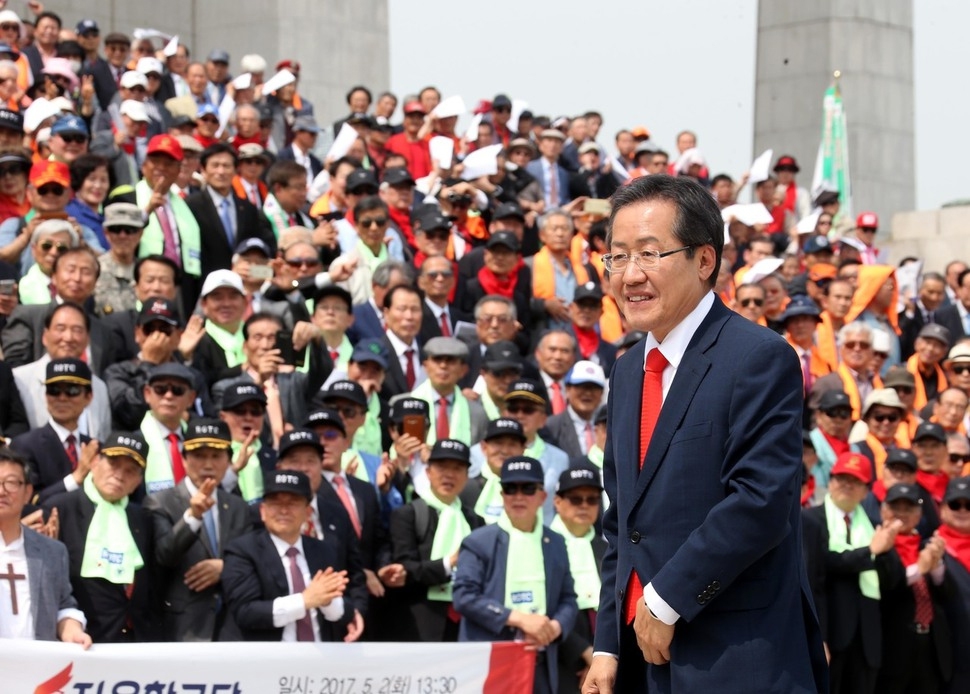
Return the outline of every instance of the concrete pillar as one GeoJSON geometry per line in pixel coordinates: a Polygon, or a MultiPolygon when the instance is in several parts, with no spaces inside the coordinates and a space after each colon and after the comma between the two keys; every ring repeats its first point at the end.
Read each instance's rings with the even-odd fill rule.
{"type": "Polygon", "coordinates": [[[130,34],[135,27],[152,28],[178,36],[191,48],[192,58],[203,61],[210,50],[221,47],[231,55],[230,71],[234,76],[240,74],[239,59],[247,53],[259,53],[269,63],[268,78],[278,60],[285,58],[298,60],[302,65],[300,92],[313,102],[318,123],[325,127],[348,112],[344,95],[352,84],[365,84],[376,94],[390,86],[387,0],[184,0],[108,0],[98,3],[87,0],[60,0],[54,10],[61,16],[65,27],[73,28],[80,18],[92,18],[99,22],[103,37],[112,30],[130,34]]]}
{"type": "Polygon", "coordinates": [[[822,124],[822,98],[835,70],[841,70],[842,95],[848,120],[849,155],[854,211],[871,210],[879,214],[882,228],[888,231],[892,214],[915,208],[913,65],[913,16],[911,0],[764,0],[759,2],[754,154],[773,147],[776,156],[785,153],[795,156],[800,165],[799,183],[810,188],[822,124]]]}

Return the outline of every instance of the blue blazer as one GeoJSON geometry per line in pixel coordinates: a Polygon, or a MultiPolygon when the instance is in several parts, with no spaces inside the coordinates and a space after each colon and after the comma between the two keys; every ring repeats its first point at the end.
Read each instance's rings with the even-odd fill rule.
{"type": "Polygon", "coordinates": [[[678,613],[669,666],[647,665],[647,689],[659,692],[740,691],[779,692],[828,692],[828,677],[821,636],[803,561],[800,510],[802,381],[797,357],[782,337],[729,311],[716,296],[714,305],[693,336],[666,397],[643,464],[639,470],[639,404],[642,399],[644,340],[617,361],[611,376],[604,478],[612,502],[604,518],[604,533],[610,545],[604,563],[594,650],[618,653],[626,585],[633,570],[678,613]]]}
{"type": "Polygon", "coordinates": [[[380,318],[368,301],[367,303],[361,304],[357,304],[353,306],[354,324],[346,331],[347,335],[351,342],[355,344],[361,340],[369,338],[381,338],[385,335],[385,331],[381,323],[380,318]]]}
{"type": "MultiPolygon", "coordinates": [[[[569,172],[557,163],[555,166],[558,173],[559,180],[558,189],[559,199],[558,206],[566,204],[570,200],[569,193],[569,172]]],[[[544,174],[542,163],[540,158],[529,162],[526,166],[526,171],[530,174],[538,181],[543,201],[545,198],[545,192],[547,188],[546,178],[544,174]]]]}
{"type": "MultiPolygon", "coordinates": [[[[511,611],[505,604],[505,579],[508,562],[509,536],[499,525],[490,525],[473,531],[462,543],[454,583],[453,606],[462,616],[459,631],[459,641],[512,641],[516,632],[505,624],[511,611]]],[[[563,636],[572,632],[578,610],[565,542],[560,534],[543,527],[543,549],[546,589],[547,615],[560,623],[563,636]]],[[[558,646],[560,639],[546,647],[546,665],[552,691],[557,691],[558,646]]]]}

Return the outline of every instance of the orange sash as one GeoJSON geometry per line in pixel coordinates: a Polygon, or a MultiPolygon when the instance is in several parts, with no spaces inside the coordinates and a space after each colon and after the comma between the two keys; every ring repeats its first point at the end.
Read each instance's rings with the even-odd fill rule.
{"type": "Polygon", "coordinates": [[[820,356],[830,367],[833,371],[837,369],[839,364],[839,360],[835,328],[832,322],[832,318],[828,311],[821,312],[821,322],[817,325],[816,332],[816,340],[820,356]]]}
{"type": "MultiPolygon", "coordinates": [[[[915,384],[915,396],[913,407],[916,411],[922,409],[928,402],[925,385],[919,369],[919,364],[918,355],[914,354],[907,360],[906,369],[914,376],[915,384]]],[[[938,388],[936,392],[940,393],[947,389],[948,383],[942,368],[936,363],[934,366],[936,372],[938,388]]]]}
{"type": "MultiPolygon", "coordinates": [[[[843,389],[849,397],[852,408],[852,416],[853,420],[861,419],[862,403],[857,385],[851,372],[845,364],[840,364],[836,372],[839,374],[843,384],[843,389]]],[[[880,377],[876,374],[873,378],[873,385],[874,389],[881,389],[883,385],[880,377]]]]}
{"type": "MultiPolygon", "coordinates": [[[[533,256],[533,294],[536,298],[545,299],[555,298],[555,275],[556,271],[553,258],[547,247],[543,247],[533,256]]],[[[577,286],[584,284],[590,280],[586,267],[570,258],[572,269],[576,279],[577,286]]],[[[562,297],[567,301],[572,301],[572,297],[562,297]]]]}

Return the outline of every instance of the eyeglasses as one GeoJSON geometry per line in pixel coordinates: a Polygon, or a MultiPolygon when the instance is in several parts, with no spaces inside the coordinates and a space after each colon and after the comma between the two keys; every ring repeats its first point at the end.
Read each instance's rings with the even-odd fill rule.
{"type": "Polygon", "coordinates": [[[219,121],[217,118],[211,117],[204,117],[200,119],[199,120],[199,121],[214,125],[218,125],[219,121]]]}
{"type": "Polygon", "coordinates": [[[173,396],[178,397],[184,396],[188,389],[188,386],[169,383],[167,384],[152,384],[151,388],[155,395],[162,397],[163,396],[170,392],[173,396]]]}
{"type": "Polygon", "coordinates": [[[425,235],[428,241],[447,241],[451,233],[447,231],[424,231],[425,235]]]}
{"type": "Polygon", "coordinates": [[[0,167],[0,178],[8,176],[13,176],[27,173],[22,166],[13,165],[11,166],[0,167]]]}
{"type": "Polygon", "coordinates": [[[513,496],[519,494],[526,496],[533,496],[539,491],[539,485],[535,483],[523,483],[519,484],[513,483],[504,483],[501,485],[502,493],[507,496],[513,496]]]}
{"type": "Polygon", "coordinates": [[[598,505],[600,501],[600,496],[593,494],[595,495],[586,495],[582,496],[576,495],[571,495],[563,497],[573,506],[580,506],[584,505],[589,506],[594,506],[598,505]]]}
{"type": "Polygon", "coordinates": [[[879,423],[883,423],[887,422],[894,423],[900,421],[901,417],[898,413],[893,413],[891,414],[885,414],[871,415],[869,418],[879,423]]]}
{"type": "Polygon", "coordinates": [[[88,139],[86,135],[80,134],[61,134],[57,135],[66,143],[71,144],[81,144],[86,143],[88,139]]]}
{"type": "Polygon", "coordinates": [[[949,459],[951,463],[966,463],[970,462],[970,455],[967,455],[952,453],[949,454],[949,459]]]}
{"type": "Polygon", "coordinates": [[[870,233],[874,234],[878,231],[877,230],[876,228],[866,227],[860,227],[858,232],[865,233],[870,233]]]}
{"type": "Polygon", "coordinates": [[[158,321],[154,321],[146,324],[142,328],[143,333],[147,336],[156,333],[161,333],[169,337],[174,331],[174,326],[170,325],[170,324],[158,321]]]}
{"type": "Polygon", "coordinates": [[[844,347],[849,350],[863,350],[871,348],[871,343],[862,341],[849,341],[844,343],[844,347]]]}
{"type": "Polygon", "coordinates": [[[534,405],[516,404],[510,404],[506,406],[506,411],[511,414],[533,414],[540,411],[540,407],[534,405]]]}
{"type": "Polygon", "coordinates": [[[50,252],[52,249],[56,249],[57,254],[60,255],[69,250],[69,246],[62,243],[57,243],[50,241],[44,241],[39,244],[39,248],[46,253],[50,252]]]}
{"type": "Polygon", "coordinates": [[[764,299],[751,298],[746,299],[741,299],[741,306],[746,308],[753,305],[758,307],[762,307],[764,303],[764,299]]]}
{"type": "Polygon", "coordinates": [[[514,320],[510,315],[504,314],[506,315],[483,315],[477,318],[477,323],[483,325],[489,325],[493,323],[497,323],[501,325],[510,323],[514,320]]]}
{"type": "Polygon", "coordinates": [[[12,31],[17,30],[19,33],[20,25],[16,23],[2,23],[0,26],[0,30],[7,31],[12,31]]]}
{"type": "Polygon", "coordinates": [[[227,411],[241,417],[249,416],[254,417],[260,417],[265,416],[266,408],[262,406],[253,406],[249,407],[239,407],[227,411]]]}
{"type": "Polygon", "coordinates": [[[46,396],[55,398],[64,395],[71,398],[80,396],[85,390],[81,385],[74,384],[72,385],[50,385],[46,386],[46,396]]]}
{"type": "Polygon", "coordinates": [[[817,226],[831,226],[832,222],[831,221],[827,221],[819,220],[816,225],[817,226]]]}
{"type": "Polygon", "coordinates": [[[306,258],[295,258],[286,260],[287,265],[295,268],[299,268],[304,266],[309,267],[315,267],[321,264],[319,258],[311,257],[306,258]]]}
{"type": "Polygon", "coordinates": [[[832,418],[847,419],[851,417],[851,408],[834,408],[823,412],[828,416],[832,418]]]}
{"type": "Polygon", "coordinates": [[[64,194],[66,190],[65,186],[57,184],[47,184],[37,188],[37,193],[42,196],[46,196],[51,195],[56,196],[60,196],[64,194]]]}
{"type": "Polygon", "coordinates": [[[434,282],[440,279],[449,279],[453,277],[453,272],[449,271],[430,271],[423,274],[434,282]]]}
{"type": "Polygon", "coordinates": [[[26,481],[9,478],[9,479],[0,480],[0,487],[6,492],[12,494],[18,493],[27,483],[26,481]]]}
{"type": "Polygon", "coordinates": [[[315,308],[315,310],[325,313],[340,314],[349,312],[347,306],[343,304],[318,304],[315,308]]]}
{"type": "Polygon", "coordinates": [[[366,228],[379,227],[377,228],[384,226],[388,221],[386,217],[379,217],[381,218],[362,219],[358,220],[358,224],[366,228]]]}
{"type": "Polygon", "coordinates": [[[966,365],[962,366],[952,366],[951,369],[952,372],[957,375],[965,375],[970,373],[970,365],[966,365]]]}
{"type": "Polygon", "coordinates": [[[364,412],[363,408],[351,406],[345,406],[339,407],[333,406],[332,408],[341,415],[342,418],[347,419],[351,419],[362,415],[364,412]]]}
{"type": "Polygon", "coordinates": [[[951,511],[970,510],[970,501],[962,500],[952,500],[947,502],[947,506],[951,511]]]}
{"type": "Polygon", "coordinates": [[[637,268],[644,272],[655,270],[659,265],[659,259],[695,248],[696,244],[690,244],[679,248],[667,251],[647,250],[630,254],[623,253],[617,254],[606,254],[601,257],[607,272],[623,272],[632,258],[637,268]]]}

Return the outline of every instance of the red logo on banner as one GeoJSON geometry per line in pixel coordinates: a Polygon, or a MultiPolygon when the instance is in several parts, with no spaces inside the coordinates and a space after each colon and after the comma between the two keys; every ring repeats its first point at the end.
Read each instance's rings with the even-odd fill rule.
{"type": "Polygon", "coordinates": [[[73,662],[70,663],[62,670],[54,676],[38,685],[34,690],[34,694],[56,694],[63,691],[64,687],[71,681],[72,675],[73,662]]]}

